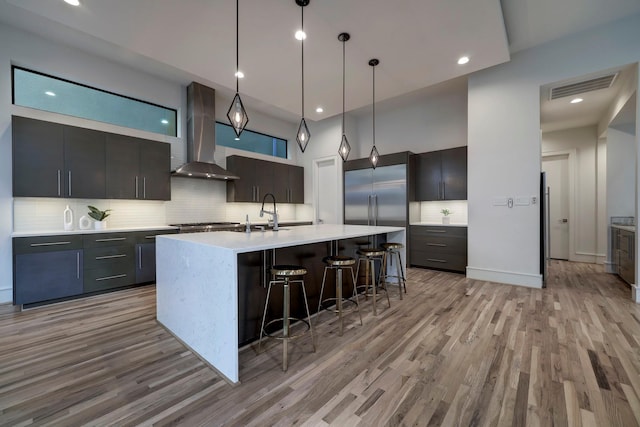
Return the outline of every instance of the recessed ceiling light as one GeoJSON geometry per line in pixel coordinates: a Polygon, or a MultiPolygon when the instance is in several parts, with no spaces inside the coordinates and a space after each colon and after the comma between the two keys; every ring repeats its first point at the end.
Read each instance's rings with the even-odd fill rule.
{"type": "Polygon", "coordinates": [[[470,59],[469,58],[468,56],[463,56],[459,58],[457,62],[459,65],[463,65],[468,63],[470,59]]]}
{"type": "Polygon", "coordinates": [[[315,111],[318,113],[322,113],[324,111],[323,107],[319,106],[318,106],[315,111]]]}
{"type": "Polygon", "coordinates": [[[165,119],[163,119],[162,118],[161,123],[166,125],[167,123],[168,125],[169,121],[165,119]]]}
{"type": "Polygon", "coordinates": [[[241,79],[245,77],[244,73],[242,71],[238,71],[235,73],[235,77],[239,78],[241,79]]]}
{"type": "Polygon", "coordinates": [[[306,39],[307,36],[305,32],[301,30],[297,30],[295,34],[295,38],[298,40],[302,40],[306,39]]]}
{"type": "Polygon", "coordinates": [[[54,92],[50,91],[46,91],[45,94],[52,97],[54,97],[57,95],[54,92]]]}
{"type": "Polygon", "coordinates": [[[235,137],[235,140],[238,141],[241,139],[239,137],[235,137]]]}
{"type": "Polygon", "coordinates": [[[78,6],[80,5],[80,1],[78,0],[63,0],[68,4],[74,6],[78,6]]]}
{"type": "Polygon", "coordinates": [[[575,104],[582,102],[584,100],[581,98],[575,98],[571,100],[570,103],[575,104]]]}

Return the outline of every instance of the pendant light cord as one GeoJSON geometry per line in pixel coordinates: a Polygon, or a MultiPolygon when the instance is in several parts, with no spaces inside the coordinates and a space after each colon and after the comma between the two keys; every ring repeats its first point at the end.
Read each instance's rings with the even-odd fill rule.
{"type": "Polygon", "coordinates": [[[373,114],[373,145],[375,148],[375,115],[376,117],[375,110],[375,65],[371,68],[373,68],[373,114]]]}
{"type": "Polygon", "coordinates": [[[301,42],[301,55],[302,87],[302,91],[301,89],[302,95],[302,118],[304,119],[305,114],[304,111],[305,107],[304,98],[304,41],[305,37],[304,26],[304,7],[301,7],[301,29],[302,33],[301,42]]]}
{"type": "Polygon", "coordinates": [[[343,45],[343,67],[342,67],[343,75],[342,84],[343,82],[342,105],[342,133],[344,137],[345,131],[345,49],[346,39],[343,39],[342,43],[343,45]]]}
{"type": "Polygon", "coordinates": [[[239,0],[236,0],[236,93],[239,93],[239,0]]]}

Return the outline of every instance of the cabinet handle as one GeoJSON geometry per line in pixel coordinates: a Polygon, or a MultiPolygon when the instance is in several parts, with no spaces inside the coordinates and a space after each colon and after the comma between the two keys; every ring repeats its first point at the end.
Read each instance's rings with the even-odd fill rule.
{"type": "Polygon", "coordinates": [[[115,279],[122,278],[127,276],[127,274],[119,274],[121,275],[107,276],[109,277],[96,278],[95,281],[101,281],[115,279]]]}
{"type": "Polygon", "coordinates": [[[100,260],[109,259],[119,258],[126,257],[126,254],[117,254],[117,255],[99,256],[95,257],[96,260],[100,260]]]}
{"type": "Polygon", "coordinates": [[[438,233],[446,233],[446,230],[434,229],[428,229],[425,231],[429,232],[438,233]]]}
{"type": "Polygon", "coordinates": [[[72,172],[70,169],[68,172],[68,195],[71,196],[72,194],[72,172]]]}
{"type": "Polygon", "coordinates": [[[138,250],[138,258],[139,270],[142,270],[142,266],[141,251],[142,249],[139,245],[138,250]]]}
{"type": "Polygon", "coordinates": [[[78,251],[76,255],[77,261],[77,279],[81,278],[80,277],[80,252],[78,251]]]}
{"type": "Polygon", "coordinates": [[[157,237],[154,235],[149,235],[151,236],[146,236],[143,238],[148,239],[154,239],[157,237]]]}
{"type": "Polygon", "coordinates": [[[444,181],[442,183],[442,199],[444,200],[446,199],[445,190],[445,185],[446,185],[444,181]]]}
{"type": "Polygon", "coordinates": [[[139,198],[139,188],[138,190],[139,183],[139,179],[137,175],[135,178],[135,197],[136,199],[139,198]]]}
{"type": "Polygon", "coordinates": [[[258,186],[256,186],[256,191],[257,197],[256,202],[260,202],[260,187],[258,186]]]}
{"type": "Polygon", "coordinates": [[[32,247],[53,246],[56,245],[64,245],[72,243],[69,241],[62,241],[60,242],[53,242],[37,243],[33,243],[29,245],[32,247]]]}
{"type": "Polygon", "coordinates": [[[428,243],[425,245],[430,246],[444,247],[448,246],[446,244],[432,243],[428,243]]]}
{"type": "Polygon", "coordinates": [[[61,196],[61,171],[59,168],[57,171],[57,188],[58,196],[61,196]]]}
{"type": "Polygon", "coordinates": [[[143,177],[143,199],[146,199],[146,177],[143,177]]]}
{"type": "Polygon", "coordinates": [[[443,263],[447,263],[447,261],[446,260],[436,259],[427,258],[427,261],[434,262],[443,263]]]}
{"type": "Polygon", "coordinates": [[[110,238],[96,239],[95,242],[104,242],[121,241],[126,240],[126,237],[121,237],[117,238],[110,238]]]}

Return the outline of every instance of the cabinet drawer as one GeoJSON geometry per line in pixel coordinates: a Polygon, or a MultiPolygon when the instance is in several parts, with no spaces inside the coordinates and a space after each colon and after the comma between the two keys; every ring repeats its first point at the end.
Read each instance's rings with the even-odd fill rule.
{"type": "Polygon", "coordinates": [[[467,227],[436,226],[410,226],[410,233],[412,238],[423,236],[424,237],[439,237],[446,236],[461,237],[466,239],[467,235],[467,227]]]}
{"type": "Polygon", "coordinates": [[[135,239],[134,237],[135,242],[139,244],[150,243],[155,243],[155,238],[157,235],[172,234],[176,234],[178,230],[174,229],[169,229],[165,230],[153,230],[138,232],[135,233],[135,239]]]}
{"type": "Polygon", "coordinates": [[[93,268],[105,265],[110,265],[120,263],[134,263],[134,248],[130,245],[123,246],[122,244],[118,246],[96,247],[89,248],[84,251],[85,255],[84,256],[85,268],[93,268]]]}
{"type": "Polygon", "coordinates": [[[416,250],[411,250],[411,264],[413,265],[430,268],[444,269],[448,270],[464,272],[467,265],[467,259],[466,254],[439,254],[416,250]]]}
{"type": "Polygon", "coordinates": [[[58,235],[54,236],[49,236],[27,237],[13,238],[13,245],[14,255],[29,253],[35,253],[59,251],[63,251],[77,249],[82,249],[83,245],[82,235],[58,235]]]}
{"type": "Polygon", "coordinates": [[[135,238],[134,233],[101,233],[97,234],[91,234],[83,235],[83,242],[84,248],[98,247],[115,246],[133,244],[135,238]]]}
{"type": "Polygon", "coordinates": [[[467,242],[465,238],[450,236],[437,236],[431,237],[420,236],[412,238],[411,248],[416,250],[436,253],[441,254],[466,254],[467,248],[467,242]]]}
{"type": "Polygon", "coordinates": [[[84,292],[91,292],[126,286],[134,284],[135,280],[135,264],[130,262],[128,263],[120,263],[89,269],[85,269],[84,274],[84,292]]]}

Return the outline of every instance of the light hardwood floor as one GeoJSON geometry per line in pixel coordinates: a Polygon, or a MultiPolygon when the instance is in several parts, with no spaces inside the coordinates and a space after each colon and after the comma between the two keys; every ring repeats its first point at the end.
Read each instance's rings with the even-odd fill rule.
{"type": "Polygon", "coordinates": [[[273,341],[261,355],[251,346],[241,352],[241,386],[230,386],[155,322],[155,290],[151,286],[15,313],[0,314],[0,425],[121,425],[238,425],[332,425],[345,426],[410,425],[513,426],[535,425],[634,426],[640,422],[640,307],[630,302],[630,288],[595,265],[554,262],[548,289],[537,290],[469,280],[460,275],[409,268],[408,297],[401,301],[392,293],[392,309],[379,309],[378,318],[373,317],[368,303],[363,306],[364,327],[360,326],[356,315],[348,316],[344,336],[340,338],[334,317],[326,311],[317,320],[318,351],[313,354],[309,338],[301,338],[291,349],[289,372],[280,370],[280,346],[273,341]]]}

